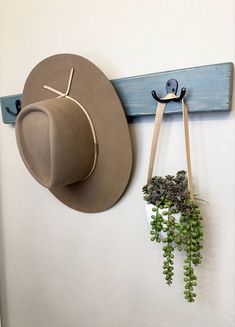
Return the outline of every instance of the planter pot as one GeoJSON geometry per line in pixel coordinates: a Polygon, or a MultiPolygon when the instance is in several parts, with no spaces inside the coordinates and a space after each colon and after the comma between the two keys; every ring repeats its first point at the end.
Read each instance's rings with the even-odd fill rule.
{"type": "MultiPolygon", "coordinates": [[[[145,210],[147,219],[149,223],[149,226],[152,220],[151,216],[154,215],[155,215],[156,212],[151,210],[154,208],[155,208],[155,206],[146,202],[145,203],[145,210]]],[[[175,218],[175,220],[178,224],[180,220],[181,213],[175,213],[170,215],[175,218]]],[[[162,231],[159,234],[161,238],[165,238],[167,233],[162,231]]],[[[161,214],[162,212],[167,210],[166,208],[160,209],[159,207],[159,213],[161,214]]]]}

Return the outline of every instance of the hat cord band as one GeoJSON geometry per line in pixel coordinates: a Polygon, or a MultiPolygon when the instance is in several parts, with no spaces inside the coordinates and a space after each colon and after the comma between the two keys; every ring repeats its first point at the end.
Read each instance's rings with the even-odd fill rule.
{"type": "Polygon", "coordinates": [[[77,101],[73,98],[67,95],[64,97],[69,99],[75,103],[82,109],[86,116],[89,122],[91,128],[94,144],[94,158],[92,167],[90,171],[87,176],[82,179],[83,180],[85,180],[90,177],[93,172],[95,169],[97,161],[98,155],[98,144],[96,135],[94,126],[92,121],[87,111],[82,105],[82,104],[77,101]]]}
{"type": "Polygon", "coordinates": [[[78,105],[82,110],[85,114],[87,118],[91,128],[94,144],[94,158],[92,167],[90,171],[87,176],[82,179],[83,180],[85,180],[89,178],[95,169],[97,163],[98,153],[98,144],[96,135],[94,125],[87,111],[82,105],[82,104],[70,96],[68,95],[70,91],[72,81],[74,72],[74,68],[72,68],[70,74],[68,85],[67,89],[65,93],[63,93],[49,86],[45,85],[44,84],[44,88],[50,90],[50,91],[59,95],[58,98],[66,98],[72,101],[78,105]]]}

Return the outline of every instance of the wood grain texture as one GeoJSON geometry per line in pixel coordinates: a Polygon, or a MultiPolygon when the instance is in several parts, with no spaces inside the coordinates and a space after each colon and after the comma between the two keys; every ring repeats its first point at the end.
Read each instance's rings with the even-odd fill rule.
{"type": "MultiPolygon", "coordinates": [[[[132,117],[155,114],[156,106],[156,102],[151,95],[151,91],[155,90],[160,97],[166,96],[166,82],[171,78],[177,79],[179,86],[178,94],[182,87],[186,87],[187,91],[185,99],[189,112],[204,112],[227,111],[231,111],[233,71],[233,63],[224,63],[184,69],[138,76],[112,80],[112,82],[121,100],[127,116],[132,117]]],[[[165,114],[177,113],[182,111],[180,103],[171,102],[166,106],[165,114]]]]}
{"type": "MultiPolygon", "coordinates": [[[[156,108],[156,102],[151,95],[151,91],[155,90],[160,97],[166,96],[166,83],[169,79],[173,78],[177,79],[179,86],[178,94],[182,87],[186,87],[187,91],[185,99],[190,113],[231,111],[233,75],[233,63],[222,63],[196,67],[163,72],[111,80],[111,81],[117,92],[124,108],[125,112],[128,117],[135,117],[155,114],[156,108]]],[[[0,98],[3,122],[6,123],[15,123],[15,117],[8,113],[4,108],[9,107],[11,111],[15,112],[15,101],[22,96],[19,94],[0,98]]],[[[172,102],[167,104],[165,114],[182,113],[181,103],[172,102]]]]}

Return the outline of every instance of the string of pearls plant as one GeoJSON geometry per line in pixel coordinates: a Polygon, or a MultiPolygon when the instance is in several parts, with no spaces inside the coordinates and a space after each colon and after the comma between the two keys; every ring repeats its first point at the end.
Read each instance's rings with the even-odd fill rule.
{"type": "Polygon", "coordinates": [[[194,288],[197,284],[197,278],[193,268],[201,263],[202,257],[200,250],[204,247],[202,246],[203,236],[203,230],[202,217],[198,205],[191,201],[189,192],[187,179],[185,171],[180,171],[174,176],[169,175],[164,178],[160,177],[153,177],[150,183],[143,187],[144,199],[149,204],[153,205],[152,211],[151,230],[150,229],[151,240],[159,243],[163,242],[163,255],[164,259],[163,266],[163,272],[166,282],[169,286],[173,283],[174,267],[174,252],[176,248],[180,251],[184,250],[186,254],[184,262],[184,276],[185,288],[184,293],[185,299],[189,302],[194,302],[196,295],[194,288]],[[179,213],[180,215],[178,223],[174,215],[179,213]]]}

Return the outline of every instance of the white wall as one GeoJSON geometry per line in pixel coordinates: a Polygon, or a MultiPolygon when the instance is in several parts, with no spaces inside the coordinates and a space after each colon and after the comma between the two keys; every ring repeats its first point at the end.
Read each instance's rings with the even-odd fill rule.
{"type": "MultiPolygon", "coordinates": [[[[182,258],[177,256],[175,282],[171,288],[165,285],[161,270],[162,259],[160,246],[149,242],[149,228],[145,217],[141,189],[146,179],[147,166],[153,122],[152,118],[135,120],[130,126],[135,152],[135,164],[133,176],[128,190],[120,202],[108,211],[93,215],[82,214],[66,207],[32,179],[19,157],[13,127],[0,124],[0,164],[2,255],[3,265],[1,270],[4,286],[1,291],[4,327],[196,327],[234,327],[234,134],[234,110],[228,114],[203,114],[190,117],[193,174],[196,191],[210,204],[201,206],[205,217],[205,239],[204,260],[197,273],[199,279],[197,303],[189,304],[183,299],[182,258]]],[[[234,61],[234,0],[201,0],[193,1],[137,0],[101,1],[71,0],[63,1],[1,0],[0,37],[1,42],[0,67],[0,96],[21,92],[25,79],[30,71],[39,61],[52,54],[66,52],[83,55],[98,65],[109,78],[113,78],[221,62],[234,61]]],[[[161,133],[160,158],[154,171],[159,174],[175,173],[179,169],[185,168],[181,117],[172,116],[165,119],[161,133]]]]}

